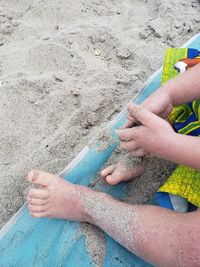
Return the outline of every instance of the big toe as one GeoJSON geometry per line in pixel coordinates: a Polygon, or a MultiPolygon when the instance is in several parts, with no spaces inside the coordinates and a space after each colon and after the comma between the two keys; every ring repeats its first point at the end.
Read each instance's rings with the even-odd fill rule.
{"type": "Polygon", "coordinates": [[[107,183],[111,185],[115,185],[120,182],[120,179],[119,178],[112,175],[108,175],[106,178],[107,183]]]}
{"type": "Polygon", "coordinates": [[[44,186],[48,186],[52,181],[54,177],[55,179],[55,176],[49,173],[43,171],[37,170],[33,170],[29,172],[28,177],[29,182],[33,183],[34,184],[44,186]]]}
{"type": "Polygon", "coordinates": [[[106,178],[107,183],[109,183],[111,185],[115,185],[124,180],[124,172],[122,168],[118,166],[117,166],[115,170],[114,170],[112,174],[108,175],[106,178]]]}
{"type": "Polygon", "coordinates": [[[104,178],[113,173],[113,171],[116,169],[116,165],[111,165],[107,167],[101,171],[101,176],[104,177],[104,178]]]}

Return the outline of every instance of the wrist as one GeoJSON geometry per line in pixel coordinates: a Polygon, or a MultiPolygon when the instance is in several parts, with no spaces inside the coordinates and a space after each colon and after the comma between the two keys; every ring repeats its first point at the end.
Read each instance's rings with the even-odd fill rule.
{"type": "Polygon", "coordinates": [[[160,89],[162,93],[163,94],[165,99],[166,99],[169,104],[169,105],[174,106],[173,93],[173,89],[169,83],[169,81],[167,84],[163,85],[160,89]]]}
{"type": "Polygon", "coordinates": [[[176,133],[173,131],[171,131],[161,136],[160,140],[157,139],[156,141],[156,145],[155,146],[154,151],[150,151],[152,155],[162,158],[166,160],[171,160],[171,158],[174,153],[176,142],[173,141],[176,140],[176,133]]]}
{"type": "Polygon", "coordinates": [[[170,80],[165,84],[161,87],[163,91],[165,91],[166,94],[168,98],[170,103],[171,103],[173,107],[177,105],[176,101],[176,97],[174,93],[175,93],[174,84],[173,78],[172,80],[170,80]]]}
{"type": "Polygon", "coordinates": [[[182,149],[183,149],[180,138],[181,138],[181,135],[175,132],[171,132],[166,134],[165,138],[163,138],[162,143],[162,147],[161,145],[159,150],[158,148],[158,153],[154,155],[157,156],[166,160],[172,161],[172,162],[180,164],[184,164],[181,162],[180,163],[180,159],[182,156],[181,154],[183,153],[182,149]]]}
{"type": "Polygon", "coordinates": [[[169,155],[170,157],[169,159],[175,163],[191,167],[199,171],[200,167],[199,161],[200,155],[200,151],[199,147],[200,147],[199,137],[193,136],[184,135],[184,134],[175,133],[173,138],[171,142],[171,146],[172,148],[169,155]]]}

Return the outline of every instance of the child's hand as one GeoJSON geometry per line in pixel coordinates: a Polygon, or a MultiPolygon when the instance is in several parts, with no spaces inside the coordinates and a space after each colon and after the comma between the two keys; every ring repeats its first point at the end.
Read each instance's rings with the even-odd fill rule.
{"type": "MultiPolygon", "coordinates": [[[[165,119],[167,118],[173,107],[173,103],[171,98],[167,91],[167,90],[162,89],[164,90],[159,90],[154,93],[150,96],[143,102],[141,106],[146,109],[159,116],[165,119]]],[[[129,128],[134,126],[136,122],[136,119],[133,113],[132,111],[131,113],[132,106],[131,104],[128,108],[129,113],[127,117],[127,119],[128,119],[123,128],[129,128]]]]}
{"type": "Polygon", "coordinates": [[[173,137],[174,132],[172,128],[168,122],[149,111],[141,107],[134,104],[131,104],[129,108],[130,115],[134,117],[141,125],[131,128],[116,130],[116,134],[117,134],[121,141],[121,148],[130,151],[134,156],[138,157],[142,156],[147,153],[150,153],[154,155],[163,157],[168,149],[170,149],[170,143],[173,137]]]}

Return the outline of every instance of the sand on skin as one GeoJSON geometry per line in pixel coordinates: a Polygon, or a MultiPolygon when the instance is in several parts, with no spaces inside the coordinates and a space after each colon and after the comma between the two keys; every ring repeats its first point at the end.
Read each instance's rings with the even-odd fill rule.
{"type": "MultiPolygon", "coordinates": [[[[4,225],[15,212],[22,206],[28,184],[25,179],[27,172],[34,167],[56,173],[63,169],[88,142],[94,136],[124,107],[141,87],[143,83],[162,63],[165,48],[172,46],[180,46],[200,30],[200,21],[199,16],[200,6],[199,1],[188,1],[184,0],[172,1],[133,1],[101,0],[50,1],[28,0],[12,1],[0,0],[0,119],[1,123],[0,144],[0,228],[4,225]]],[[[144,194],[136,193],[142,191],[134,189],[133,193],[135,200],[131,203],[140,203],[144,201],[144,194]]],[[[169,173],[170,167],[163,174],[161,162],[157,160],[156,167],[161,169],[159,182],[169,173]]],[[[142,186],[142,178],[135,186],[142,186]]]]}

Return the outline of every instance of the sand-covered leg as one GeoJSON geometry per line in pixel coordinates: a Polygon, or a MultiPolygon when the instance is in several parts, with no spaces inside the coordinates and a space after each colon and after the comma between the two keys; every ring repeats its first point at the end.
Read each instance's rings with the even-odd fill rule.
{"type": "Polygon", "coordinates": [[[107,183],[112,184],[110,185],[115,185],[121,182],[129,181],[139,176],[144,172],[145,168],[142,164],[142,159],[140,158],[133,158],[129,153],[125,155],[125,156],[118,164],[112,165],[109,166],[101,171],[101,175],[106,179],[107,183]]]}
{"type": "Polygon", "coordinates": [[[79,189],[80,186],[72,184],[66,181],[60,177],[43,171],[34,170],[29,173],[28,178],[29,182],[33,184],[38,186],[38,188],[32,188],[29,192],[27,200],[29,209],[32,216],[37,218],[42,217],[47,217],[62,218],[72,220],[84,220],[83,211],[80,201],[80,192],[84,192],[85,188],[82,186],[80,191],[79,189]]]}

